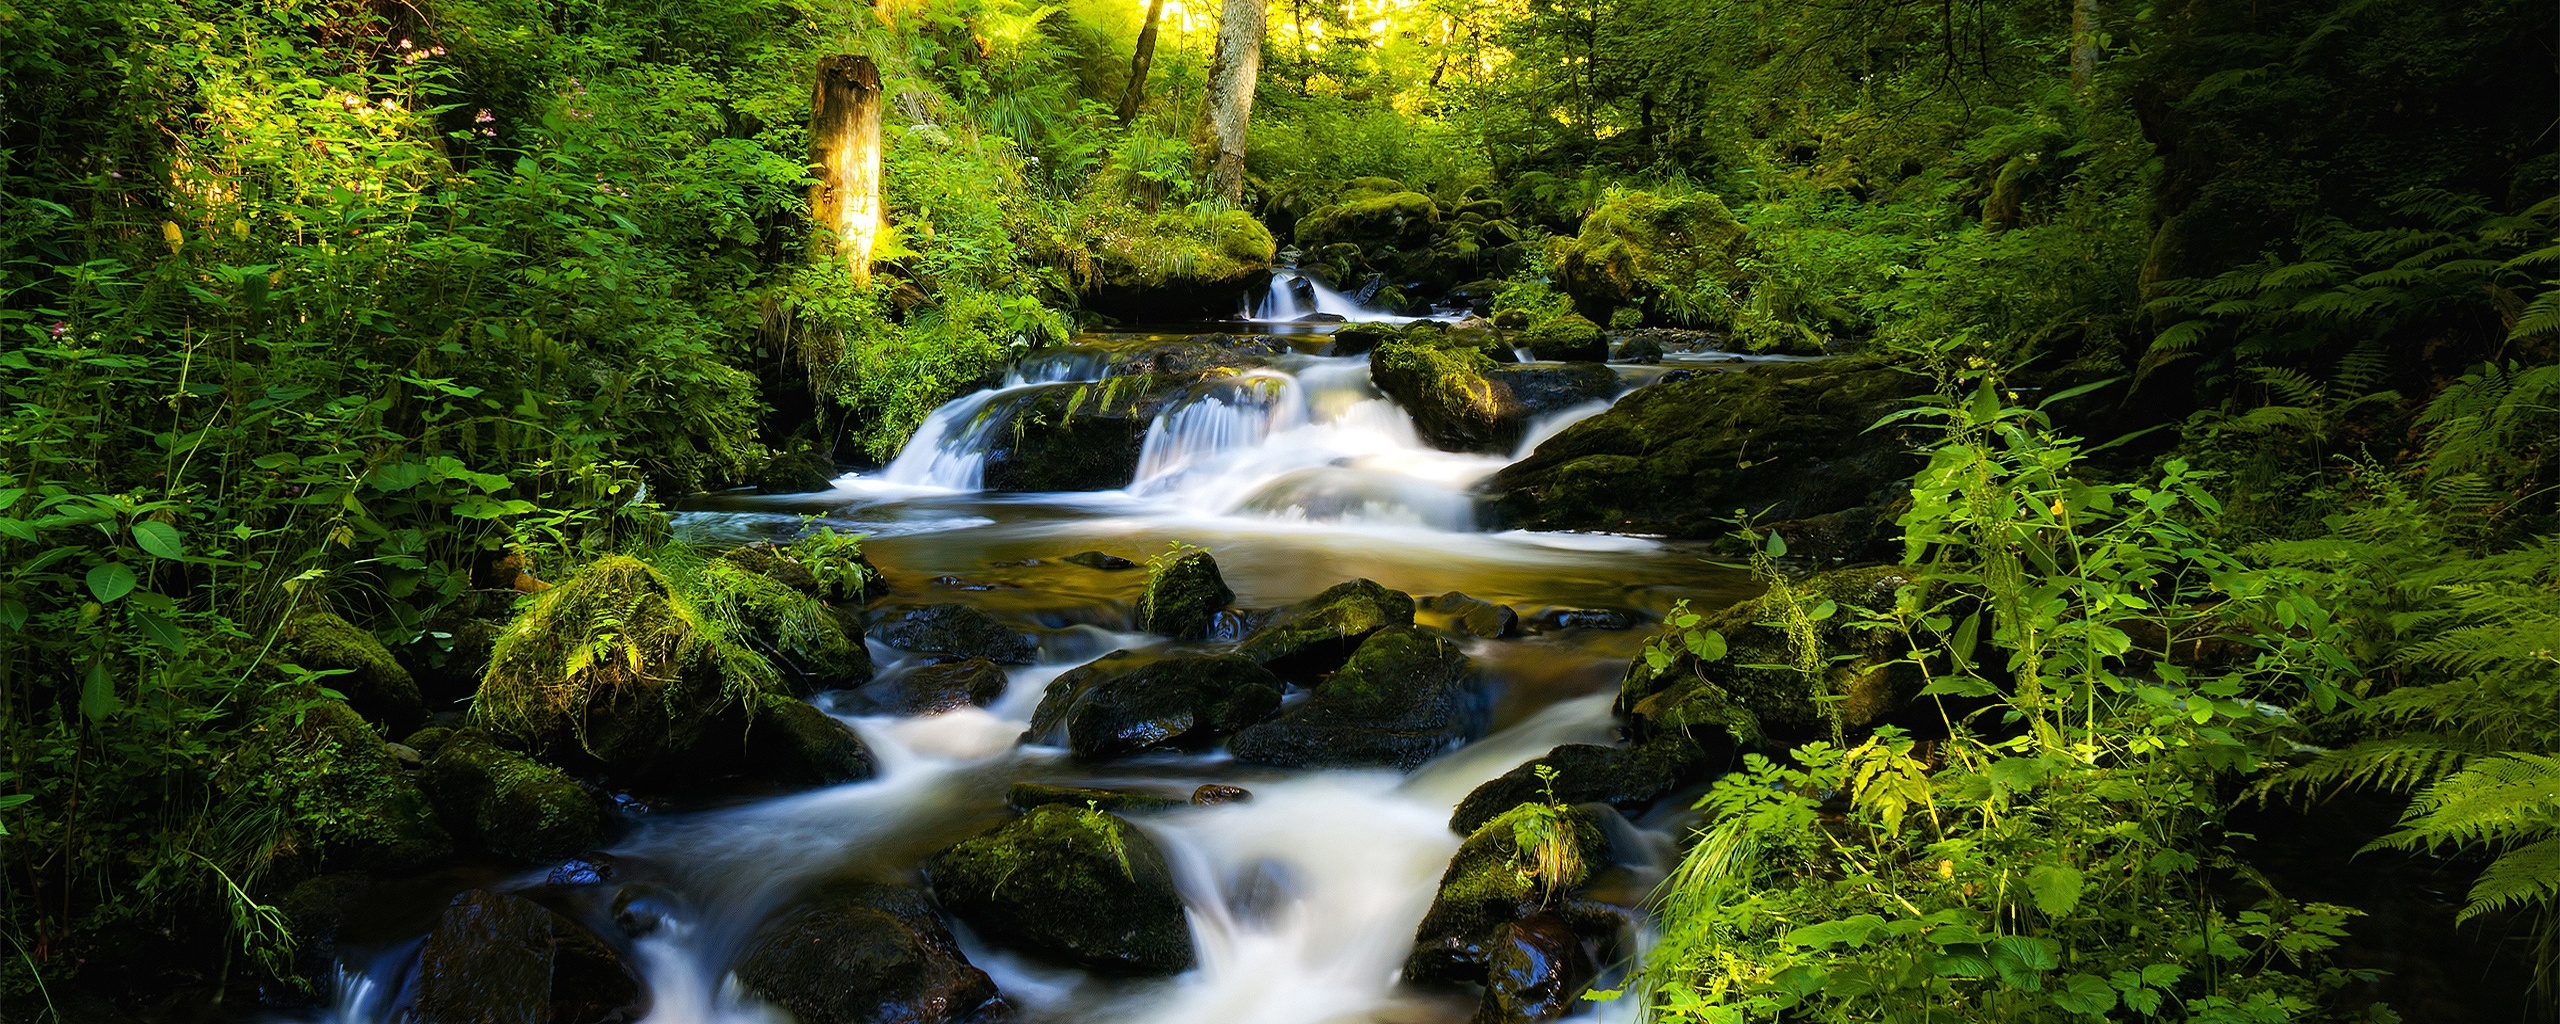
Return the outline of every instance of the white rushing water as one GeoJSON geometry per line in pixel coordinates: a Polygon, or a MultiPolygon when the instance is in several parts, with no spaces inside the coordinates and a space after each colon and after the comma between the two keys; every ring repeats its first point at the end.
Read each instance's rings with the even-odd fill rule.
{"type": "Polygon", "coordinates": [[[1343,322],[1408,323],[1433,319],[1454,319],[1441,316],[1401,316],[1365,306],[1355,295],[1336,290],[1296,269],[1276,269],[1269,283],[1260,294],[1246,296],[1242,315],[1247,321],[1265,323],[1301,322],[1315,316],[1343,322]]]}

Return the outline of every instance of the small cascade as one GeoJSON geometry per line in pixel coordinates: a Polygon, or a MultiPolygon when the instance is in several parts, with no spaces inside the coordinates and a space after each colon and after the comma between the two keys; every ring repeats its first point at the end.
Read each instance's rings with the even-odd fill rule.
{"type": "Polygon", "coordinates": [[[1133,489],[1212,462],[1232,451],[1260,446],[1273,432],[1302,422],[1307,405],[1295,378],[1277,372],[1255,372],[1197,385],[1153,421],[1146,435],[1133,489]]]}
{"type": "Polygon", "coordinates": [[[1300,322],[1319,316],[1328,321],[1363,323],[1408,323],[1437,318],[1426,316],[1401,316],[1369,308],[1357,297],[1326,286],[1300,271],[1284,268],[1275,270],[1271,280],[1259,296],[1247,293],[1241,315],[1247,321],[1270,323],[1300,322]]]}

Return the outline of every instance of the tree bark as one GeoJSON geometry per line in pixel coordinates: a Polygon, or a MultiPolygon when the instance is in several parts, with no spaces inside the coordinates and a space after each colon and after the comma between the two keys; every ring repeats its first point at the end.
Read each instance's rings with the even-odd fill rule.
{"type": "Polygon", "coordinates": [[[1131,124],[1144,100],[1146,84],[1151,66],[1164,0],[1150,0],[1142,31],[1137,40],[1129,80],[1117,112],[1119,125],[1125,127],[1131,124]]]}
{"type": "Polygon", "coordinates": [[[869,57],[837,54],[820,60],[813,90],[811,132],[811,162],[817,181],[811,188],[810,203],[813,220],[820,229],[820,253],[844,260],[857,287],[869,284],[874,247],[883,218],[881,160],[882,88],[876,68],[869,57]]]}
{"type": "Polygon", "coordinates": [[[1225,0],[1205,98],[1212,151],[1211,182],[1214,193],[1232,203],[1242,200],[1246,135],[1262,54],[1267,0],[1225,0]]]}
{"type": "Polygon", "coordinates": [[[2075,93],[2086,94],[2093,83],[2097,51],[2099,0],[2074,0],[2072,5],[2070,62],[2072,87],[2075,93]]]}

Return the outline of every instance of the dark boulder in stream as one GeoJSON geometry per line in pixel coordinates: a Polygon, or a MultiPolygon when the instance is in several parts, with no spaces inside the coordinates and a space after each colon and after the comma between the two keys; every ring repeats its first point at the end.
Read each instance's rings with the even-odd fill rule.
{"type": "Polygon", "coordinates": [[[638,1020],[646,1011],[644,989],[614,949],[580,926],[527,898],[472,889],[449,903],[421,948],[410,1003],[396,1024],[616,1024],[638,1020]]]}
{"type": "Polygon", "coordinates": [[[917,653],[966,658],[982,658],[999,664],[1020,665],[1032,663],[1038,647],[1032,638],[1006,626],[983,611],[956,603],[895,609],[871,628],[871,635],[891,646],[917,653]]]}
{"type": "Polygon", "coordinates": [[[970,964],[923,891],[903,887],[839,882],[799,901],[791,911],[766,925],[736,971],[741,985],[789,1012],[798,1024],[957,1024],[1000,1017],[1003,1009],[995,984],[984,972],[970,964]]]}
{"type": "Polygon", "coordinates": [[[1371,354],[1371,381],[1409,413],[1424,441],[1447,452],[1509,453],[1520,444],[1532,419],[1588,402],[1609,399],[1622,389],[1617,372],[1596,362],[1556,365],[1500,366],[1482,349],[1463,345],[1441,346],[1421,337],[1384,344],[1371,354]]]}
{"type": "MultiPolygon", "coordinates": [[[[1605,810],[1535,804],[1518,807],[1481,825],[1463,842],[1444,873],[1431,906],[1417,930],[1415,943],[1402,971],[1406,981],[1431,984],[1486,984],[1489,1004],[1499,996],[1517,1001],[1537,987],[1535,977],[1525,977],[1506,994],[1489,981],[1498,965],[1518,970],[1521,957],[1506,949],[1516,939],[1511,926],[1549,916],[1549,922],[1533,926],[1533,931],[1560,930],[1586,939],[1614,938],[1624,922],[1614,909],[1579,897],[1580,888],[1607,862],[1608,846],[1600,822],[1605,810]],[[1522,832],[1551,835],[1557,842],[1525,848],[1518,841],[1522,832]]],[[[1534,935],[1517,937],[1560,955],[1559,944],[1534,935]]],[[[1568,1003],[1590,976],[1583,971],[1563,1000],[1568,1003]]]]}
{"type": "Polygon", "coordinates": [[[1184,911],[1163,853],[1147,835],[1113,813],[1053,804],[1039,807],[991,831],[942,851],[926,863],[926,872],[940,903],[979,933],[996,942],[1100,972],[1133,975],[1170,975],[1192,967],[1194,955],[1184,911]]]}
{"type": "Polygon", "coordinates": [[[1492,603],[1460,592],[1450,592],[1435,596],[1417,599],[1417,610],[1434,615],[1453,631],[1471,636],[1490,639],[1517,635],[1520,631],[1520,622],[1516,611],[1509,606],[1492,603]]]}
{"type": "Polygon", "coordinates": [[[1363,578],[1336,585],[1309,599],[1278,611],[1237,648],[1238,654],[1290,678],[1311,678],[1339,667],[1372,633],[1389,626],[1409,626],[1414,623],[1415,603],[1410,596],[1363,578]]]}
{"type": "Polygon", "coordinates": [[[1282,767],[1390,767],[1409,772],[1451,746],[1481,735],[1487,715],[1475,665],[1453,641],[1407,626],[1381,628],[1362,643],[1345,665],[1317,687],[1314,694],[1270,721],[1243,730],[1229,745],[1239,761],[1282,767]]]}
{"type": "Polygon", "coordinates": [[[498,745],[491,737],[476,731],[464,731],[444,740],[425,764],[424,785],[448,830],[463,842],[474,842],[495,853],[527,861],[554,861],[595,848],[603,837],[604,819],[595,799],[566,773],[498,745]]]}
{"type": "Polygon", "coordinates": [[[775,454],[756,472],[753,484],[757,493],[770,495],[819,492],[830,490],[839,468],[823,454],[810,450],[802,449],[775,454]]]}
{"type": "Polygon", "coordinates": [[[932,664],[916,668],[895,679],[875,684],[874,689],[882,690],[881,703],[903,714],[932,714],[972,705],[987,706],[1001,698],[1010,683],[1003,667],[985,658],[969,658],[932,664]]]}
{"type": "Polygon", "coordinates": [[[1039,389],[1011,410],[1011,429],[998,431],[985,457],[982,481],[987,490],[1028,492],[1112,490],[1130,485],[1139,464],[1146,430],[1157,410],[1150,397],[1173,383],[1149,378],[1119,377],[1096,383],[1062,384],[1039,389]]]}
{"type": "Polygon", "coordinates": [[[1251,660],[1233,655],[1177,655],[1153,659],[1121,650],[1053,679],[1033,717],[1025,737],[1042,742],[1063,742],[1078,759],[1105,759],[1158,749],[1200,749],[1265,718],[1279,706],[1283,681],[1251,660]]]}
{"type": "Polygon", "coordinates": [[[876,772],[875,757],[857,733],[839,720],[802,701],[767,696],[747,724],[744,755],[746,765],[766,778],[795,785],[830,785],[870,779],[876,772]]]}
{"type": "Polygon", "coordinates": [[[1138,628],[1177,639],[1196,640],[1206,637],[1219,612],[1231,606],[1235,595],[1225,583],[1213,556],[1207,551],[1191,550],[1172,557],[1170,561],[1153,567],[1138,604],[1138,628]]]}
{"type": "Polygon", "coordinates": [[[1674,734],[1626,748],[1589,744],[1564,744],[1474,789],[1462,800],[1452,815],[1451,829],[1462,835],[1470,835],[1486,822],[1521,804],[1549,799],[1567,803],[1606,803],[1626,812],[1639,809],[1691,781],[1709,764],[1709,754],[1688,737],[1674,734]],[[1539,777],[1540,768],[1554,773],[1551,779],[1539,777]]]}

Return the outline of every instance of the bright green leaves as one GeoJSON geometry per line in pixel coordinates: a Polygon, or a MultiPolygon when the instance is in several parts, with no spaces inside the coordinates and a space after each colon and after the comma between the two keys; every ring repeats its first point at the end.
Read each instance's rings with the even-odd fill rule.
{"type": "Polygon", "coordinates": [[[111,603],[122,598],[133,591],[138,583],[136,575],[129,567],[117,562],[108,562],[93,567],[86,573],[85,582],[88,592],[100,603],[111,603]]]}
{"type": "Polygon", "coordinates": [[[1649,671],[1657,675],[1669,669],[1684,652],[1700,662],[1718,662],[1725,657],[1728,650],[1726,638],[1717,630],[1701,628],[1705,618],[1689,609],[1686,599],[1677,602],[1664,620],[1664,629],[1646,642],[1640,656],[1649,671]]]}
{"type": "Polygon", "coordinates": [[[133,525],[132,534],[137,546],[154,557],[169,560],[179,560],[185,558],[180,531],[170,524],[154,520],[144,520],[133,525]]]}
{"type": "Polygon", "coordinates": [[[102,722],[122,708],[123,704],[114,687],[112,676],[105,662],[93,662],[85,673],[80,692],[79,706],[83,715],[92,723],[102,722]]]}
{"type": "Polygon", "coordinates": [[[2084,883],[2083,873],[2075,867],[2065,864],[2046,864],[2030,869],[2027,875],[2026,884],[2038,909],[2049,916],[2060,917],[2068,915],[2078,906],[2084,883]]]}

